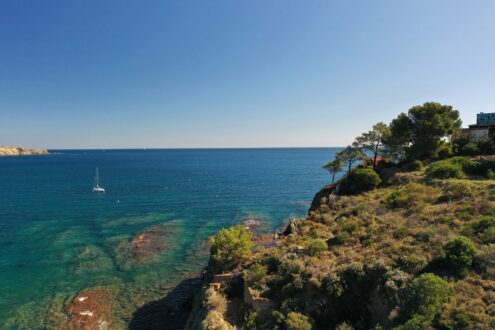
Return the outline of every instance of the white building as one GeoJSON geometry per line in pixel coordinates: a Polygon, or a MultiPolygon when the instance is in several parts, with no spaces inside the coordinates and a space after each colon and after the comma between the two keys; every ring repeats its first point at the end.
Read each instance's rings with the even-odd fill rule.
{"type": "Polygon", "coordinates": [[[490,137],[490,133],[495,133],[495,113],[478,113],[477,116],[477,124],[471,125],[467,129],[463,129],[463,135],[467,135],[474,139],[479,141],[482,140],[488,140],[490,137]]]}

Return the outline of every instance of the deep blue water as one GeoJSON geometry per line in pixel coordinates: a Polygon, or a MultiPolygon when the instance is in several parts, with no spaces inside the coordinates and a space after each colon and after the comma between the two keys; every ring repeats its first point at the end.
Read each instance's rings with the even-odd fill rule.
{"type": "Polygon", "coordinates": [[[88,286],[111,283],[129,284],[136,289],[177,282],[184,271],[199,271],[205,264],[207,256],[198,252],[198,244],[222,228],[241,222],[247,217],[258,217],[264,220],[264,230],[271,231],[281,226],[289,217],[304,215],[314,194],[329,181],[329,174],[322,169],[322,164],[332,158],[338,149],[324,148],[292,149],[227,149],[139,150],[59,150],[50,155],[42,156],[0,158],[0,319],[9,327],[30,325],[34,328],[45,322],[33,311],[44,308],[56,297],[62,299],[88,286]],[[158,261],[124,270],[116,262],[111,247],[120,240],[127,239],[147,227],[162,223],[172,223],[177,233],[170,240],[170,247],[158,261]],[[96,194],[91,191],[96,167],[100,169],[101,185],[106,188],[106,194],[96,194]],[[82,251],[92,251],[93,264],[87,263],[82,251]]]}

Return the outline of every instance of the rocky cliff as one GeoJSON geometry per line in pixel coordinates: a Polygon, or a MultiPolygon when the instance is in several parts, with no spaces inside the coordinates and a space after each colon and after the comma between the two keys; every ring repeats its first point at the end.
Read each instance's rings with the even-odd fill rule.
{"type": "Polygon", "coordinates": [[[49,154],[47,150],[46,149],[32,148],[17,147],[9,146],[0,146],[0,156],[9,156],[30,155],[42,155],[49,154]]]}
{"type": "Polygon", "coordinates": [[[220,270],[221,276],[232,276],[229,281],[206,280],[202,292],[196,300],[187,330],[223,329],[295,329],[299,330],[340,329],[495,329],[495,180],[466,177],[455,179],[432,179],[420,171],[398,173],[379,188],[357,195],[346,196],[334,194],[335,185],[328,185],[316,194],[308,216],[303,221],[292,221],[286,235],[277,235],[274,244],[267,245],[255,244],[250,255],[234,269],[220,270]]]}

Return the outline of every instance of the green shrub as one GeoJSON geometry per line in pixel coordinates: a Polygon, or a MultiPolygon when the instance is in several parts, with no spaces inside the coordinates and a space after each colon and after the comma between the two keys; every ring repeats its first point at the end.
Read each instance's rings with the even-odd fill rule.
{"type": "Polygon", "coordinates": [[[491,227],[483,232],[480,236],[481,241],[485,244],[494,243],[495,243],[495,227],[491,227]]]}
{"type": "Polygon", "coordinates": [[[473,219],[473,215],[468,211],[460,210],[462,211],[456,212],[456,217],[461,220],[465,222],[469,221],[473,219]]]}
{"type": "Polygon", "coordinates": [[[401,329],[418,329],[416,328],[410,326],[413,324],[417,324],[428,325],[439,311],[444,304],[448,302],[452,294],[452,291],[447,282],[441,278],[431,273],[424,273],[413,281],[410,287],[406,292],[406,296],[401,309],[401,318],[409,321],[404,324],[401,329]]]}
{"type": "Polygon", "coordinates": [[[491,180],[495,180],[495,171],[492,169],[488,169],[488,170],[485,176],[486,176],[486,179],[491,180]]]}
{"type": "Polygon", "coordinates": [[[485,272],[489,273],[491,276],[495,276],[495,244],[489,244],[481,247],[479,252],[476,257],[477,261],[477,262],[485,272]]]}
{"type": "Polygon", "coordinates": [[[386,199],[386,202],[389,207],[394,208],[399,208],[406,207],[410,206],[410,195],[405,190],[401,189],[402,190],[396,190],[391,193],[386,199]]]}
{"type": "MultiPolygon", "coordinates": [[[[316,228],[312,228],[309,233],[309,236],[313,238],[318,238],[319,232],[316,228]]],[[[329,214],[324,214],[327,215],[329,214]]]]}
{"type": "Polygon", "coordinates": [[[337,233],[334,238],[329,239],[328,242],[329,245],[336,245],[345,244],[351,237],[351,235],[346,231],[341,231],[337,233]]]}
{"type": "Polygon", "coordinates": [[[423,163],[419,160],[416,160],[412,161],[406,165],[406,169],[409,171],[418,171],[422,169],[423,165],[423,163]]]}
{"type": "Polygon", "coordinates": [[[360,228],[359,222],[357,220],[353,219],[354,220],[347,220],[342,222],[341,224],[341,228],[342,230],[347,232],[350,234],[356,231],[360,228]]]}
{"type": "Polygon", "coordinates": [[[430,328],[430,324],[432,320],[428,317],[427,316],[419,315],[416,314],[404,324],[394,328],[394,330],[423,330],[428,329],[430,328]]]}
{"type": "Polygon", "coordinates": [[[408,228],[406,227],[401,227],[393,232],[393,237],[396,239],[402,239],[408,236],[409,232],[408,228]]]}
{"type": "Polygon", "coordinates": [[[462,233],[469,236],[479,236],[482,242],[487,244],[495,242],[495,216],[484,216],[479,219],[472,222],[468,224],[463,228],[462,233]]]}
{"type": "Polygon", "coordinates": [[[471,161],[470,166],[465,169],[465,173],[468,174],[482,176],[489,176],[489,172],[490,170],[492,174],[494,170],[495,172],[495,164],[494,162],[484,161],[471,161]]]}
{"type": "Polygon", "coordinates": [[[405,255],[398,258],[397,265],[401,270],[411,274],[415,274],[421,271],[427,264],[427,260],[425,257],[416,255],[405,255]]]}
{"type": "Polygon", "coordinates": [[[473,142],[471,142],[466,144],[458,151],[461,153],[461,154],[473,156],[479,154],[479,149],[477,143],[473,142]]]}
{"type": "Polygon", "coordinates": [[[300,313],[296,312],[289,312],[285,321],[285,326],[287,330],[309,330],[313,329],[313,325],[308,317],[300,313]]]}
{"type": "Polygon", "coordinates": [[[453,317],[455,322],[455,329],[460,329],[458,330],[466,329],[470,329],[471,327],[471,323],[472,323],[468,315],[465,311],[459,310],[454,313],[453,317]]]}
{"type": "Polygon", "coordinates": [[[311,256],[320,256],[323,252],[327,250],[328,248],[326,241],[322,239],[314,239],[312,240],[311,240],[307,247],[308,251],[311,256]]]}
{"type": "Polygon", "coordinates": [[[211,239],[211,246],[210,251],[212,260],[216,266],[226,270],[230,269],[236,266],[236,264],[250,256],[253,246],[251,232],[242,225],[240,224],[227,229],[222,229],[216,236],[211,239]]]}
{"type": "Polygon", "coordinates": [[[491,228],[495,228],[495,217],[491,216],[484,216],[470,224],[469,226],[473,229],[474,233],[477,234],[481,233],[491,228]]]}
{"type": "Polygon", "coordinates": [[[431,164],[427,170],[426,175],[430,178],[442,179],[455,178],[459,178],[463,176],[462,167],[458,164],[453,163],[448,160],[440,161],[431,164]]]}
{"type": "Polygon", "coordinates": [[[300,256],[295,253],[286,253],[281,259],[281,263],[278,272],[284,276],[288,276],[289,277],[295,274],[299,274],[304,270],[305,266],[305,264],[303,260],[301,260],[300,256]]]}
{"type": "Polygon", "coordinates": [[[260,289],[260,282],[267,274],[267,267],[263,265],[258,262],[255,262],[245,273],[245,279],[249,285],[250,286],[256,289],[260,289]]]}
{"type": "Polygon", "coordinates": [[[468,184],[461,182],[452,182],[448,184],[444,190],[444,195],[442,199],[450,201],[456,200],[460,200],[468,197],[472,197],[472,192],[471,188],[468,184]]]}
{"type": "Polygon", "coordinates": [[[476,254],[476,248],[472,241],[468,238],[463,236],[459,236],[452,239],[444,246],[444,250],[446,255],[446,259],[449,265],[453,270],[457,271],[461,271],[471,266],[473,262],[474,257],[476,254]]]}
{"type": "Polygon", "coordinates": [[[431,230],[424,230],[417,232],[415,235],[415,239],[420,242],[431,242],[433,237],[435,236],[435,233],[431,230]]]}
{"type": "Polygon", "coordinates": [[[250,311],[246,313],[244,319],[244,324],[245,328],[250,330],[253,329],[253,330],[257,328],[256,326],[257,314],[255,311],[250,311]]]}
{"type": "Polygon", "coordinates": [[[351,195],[358,194],[372,190],[378,187],[381,182],[381,180],[377,173],[373,169],[367,168],[363,169],[356,169],[346,176],[342,182],[339,192],[344,195],[351,195]]]}
{"type": "Polygon", "coordinates": [[[448,158],[453,156],[453,152],[452,145],[449,143],[446,143],[442,144],[438,150],[438,151],[437,155],[439,159],[443,159],[448,158]]]}
{"type": "Polygon", "coordinates": [[[472,175],[482,176],[486,176],[489,170],[495,170],[495,163],[487,161],[474,161],[467,157],[454,157],[445,161],[452,164],[460,166],[462,170],[465,174],[472,175]]]}

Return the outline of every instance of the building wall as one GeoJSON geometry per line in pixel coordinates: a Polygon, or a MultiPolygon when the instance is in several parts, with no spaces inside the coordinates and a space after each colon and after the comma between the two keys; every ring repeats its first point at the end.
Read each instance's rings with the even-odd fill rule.
{"type": "Polygon", "coordinates": [[[481,113],[477,114],[477,124],[480,125],[495,125],[495,113],[481,113]]]}
{"type": "Polygon", "coordinates": [[[476,140],[488,140],[489,138],[489,129],[487,128],[475,128],[477,129],[472,128],[465,131],[465,134],[469,134],[471,137],[472,138],[476,140]]]}

